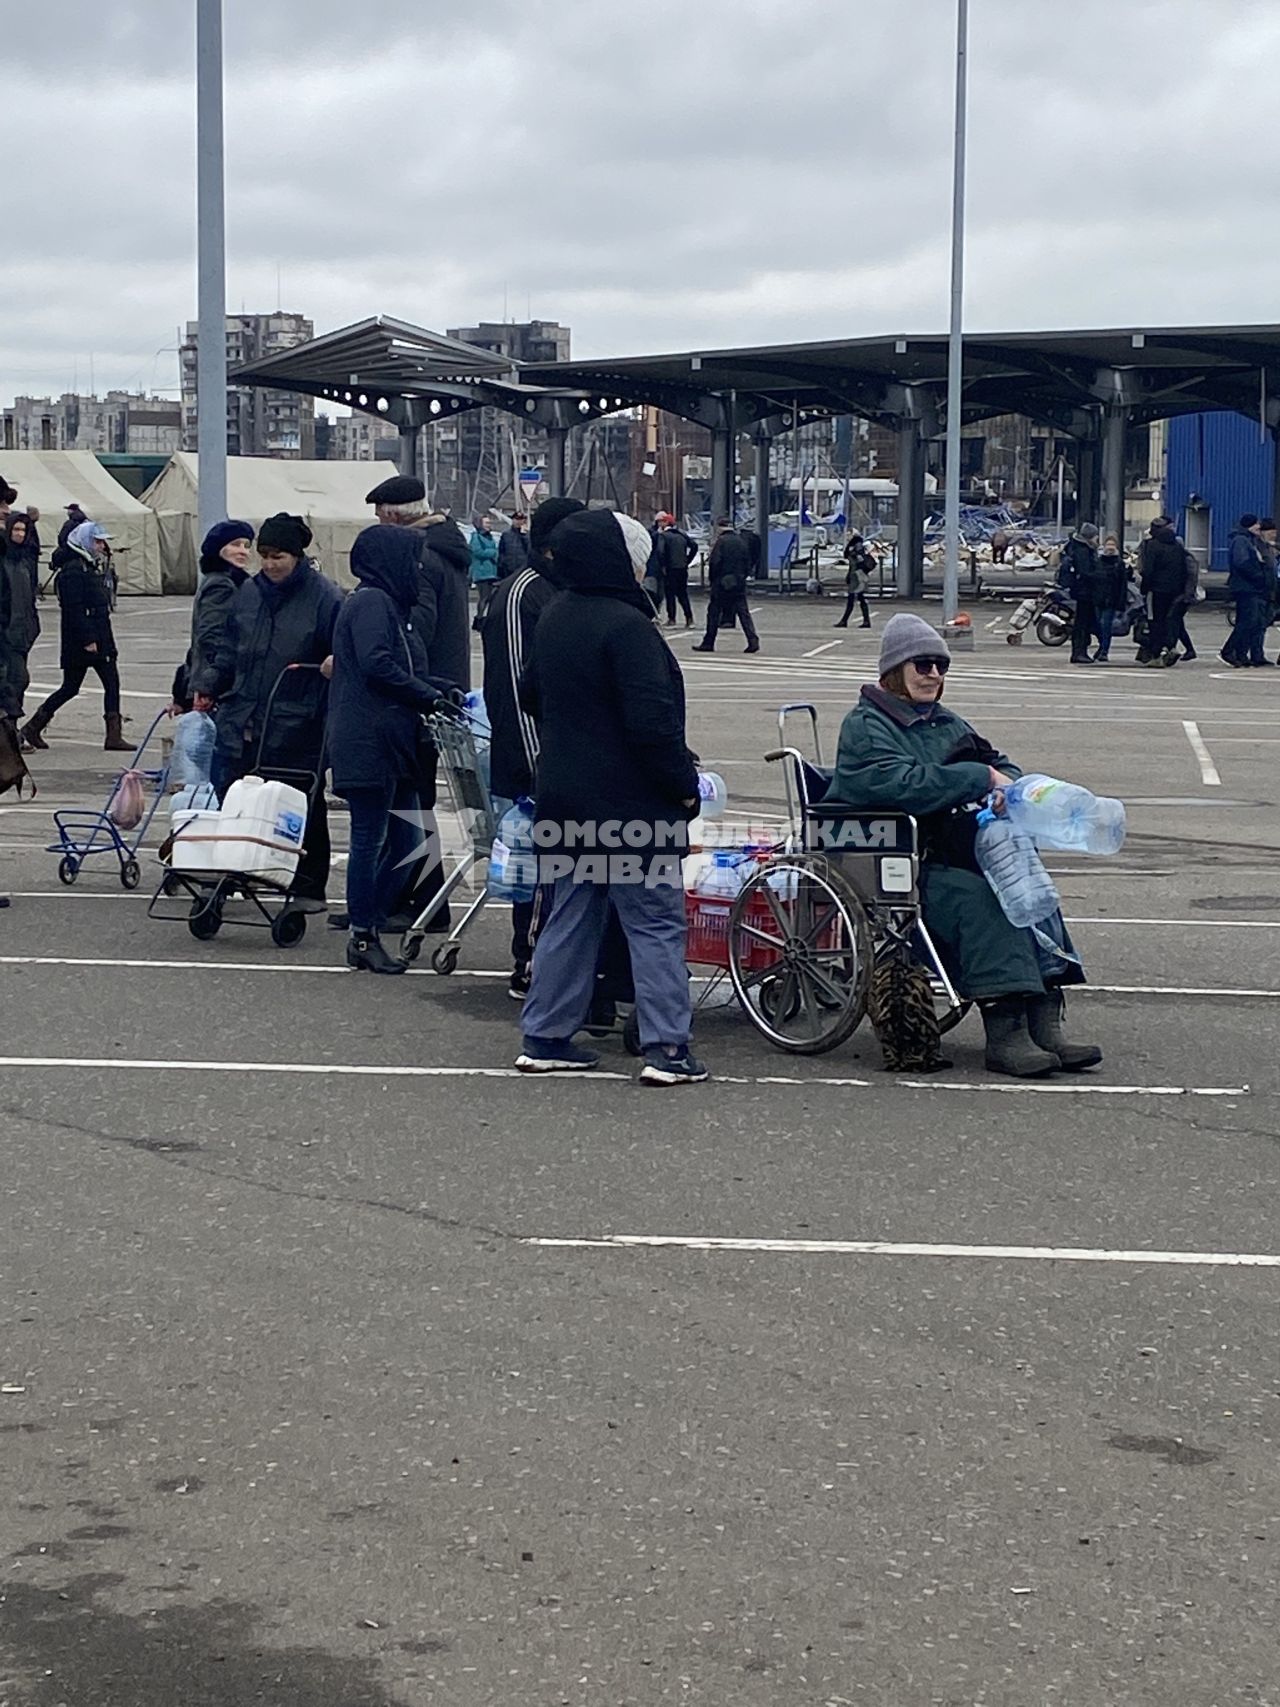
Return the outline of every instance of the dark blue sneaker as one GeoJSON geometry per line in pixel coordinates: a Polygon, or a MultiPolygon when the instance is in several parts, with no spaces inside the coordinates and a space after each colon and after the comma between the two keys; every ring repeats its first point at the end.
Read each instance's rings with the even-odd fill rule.
{"type": "Polygon", "coordinates": [[[570,1039],[554,1039],[525,1037],[523,1051],[515,1061],[516,1068],[522,1072],[533,1073],[569,1072],[590,1070],[599,1064],[599,1055],[577,1045],[570,1039]]]}
{"type": "Polygon", "coordinates": [[[663,1086],[699,1083],[706,1081],[710,1075],[705,1065],[695,1058],[687,1047],[678,1055],[672,1056],[658,1045],[644,1050],[644,1065],[639,1076],[642,1083],[663,1086]]]}

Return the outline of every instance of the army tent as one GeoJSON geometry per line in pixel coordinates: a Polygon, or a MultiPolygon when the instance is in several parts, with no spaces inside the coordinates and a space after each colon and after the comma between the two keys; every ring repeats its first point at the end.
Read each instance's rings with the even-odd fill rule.
{"type": "Polygon", "coordinates": [[[163,591],[159,527],[154,513],[120,485],[91,452],[29,451],[0,450],[0,475],[18,492],[17,509],[34,505],[40,512],[39,528],[42,547],[41,574],[48,574],[49,559],[68,504],[76,500],[87,515],[108,529],[121,595],[158,595],[163,591]]]}
{"type": "MultiPolygon", "coordinates": [[[[257,527],[268,516],[282,511],[304,517],[316,538],[312,552],[326,574],[345,587],[353,584],[347,560],[356,533],[376,519],[363,497],[372,487],[394,470],[386,462],[298,461],[231,456],[227,463],[228,513],[257,527]]],[[[141,497],[156,515],[159,525],[166,591],[193,592],[198,571],[197,458],[190,452],[179,452],[141,497]]]]}

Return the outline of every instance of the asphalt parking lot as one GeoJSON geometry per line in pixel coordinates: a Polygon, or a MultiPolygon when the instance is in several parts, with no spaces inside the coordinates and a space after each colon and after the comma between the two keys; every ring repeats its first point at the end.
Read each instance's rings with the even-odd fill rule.
{"type": "MultiPolygon", "coordinates": [[[[1085,1081],[1018,1085],[985,1074],[976,1015],[949,1038],[955,1071],[918,1084],[885,1075],[867,1027],[833,1055],[804,1060],[772,1052],[729,1005],[701,1013],[697,1044],[716,1078],[673,1095],[641,1090],[619,1044],[590,1078],[533,1083],[513,1073],[518,1011],[506,995],[504,915],[487,912],[453,978],[350,976],[339,937],[318,926],[291,952],[230,922],[211,944],[146,916],[155,858],[130,896],[105,863],[64,890],[46,847],[53,809],[106,798],[100,700],[87,692],[52,725],[34,804],[0,805],[0,1014],[0,1280],[0,1702],[9,1707],[378,1707],[695,1702],[760,1706],[1280,1703],[1280,1564],[1276,1023],[1280,1015],[1280,676],[1219,666],[1220,613],[1196,613],[1197,663],[1142,671],[1119,641],[1109,669],[1076,669],[1032,640],[1010,649],[977,609],[977,649],[954,666],[947,700],[1018,760],[1126,799],[1131,836],[1116,859],[1051,861],[1092,983],[1071,1005],[1074,1030],[1104,1044],[1106,1066],[1085,1081]]],[[[876,635],[832,629],[835,603],[759,601],[760,656],[742,657],[739,636],[685,662],[692,744],[728,779],[731,811],[761,823],[781,818],[776,707],[811,700],[828,744],[874,663],[876,635]]],[[[120,607],[125,706],[137,734],[160,709],[187,630],[186,600],[120,607]]],[[[52,631],[34,657],[35,696],[56,682],[52,631]]]]}

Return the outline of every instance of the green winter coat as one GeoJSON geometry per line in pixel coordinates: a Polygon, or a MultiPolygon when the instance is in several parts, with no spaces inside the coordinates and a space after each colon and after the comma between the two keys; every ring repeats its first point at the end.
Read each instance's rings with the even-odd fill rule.
{"type": "MultiPolygon", "coordinates": [[[[990,746],[967,722],[942,705],[917,708],[876,687],[864,687],[858,705],[846,715],[841,728],[835,771],[824,799],[862,809],[906,812],[920,820],[922,852],[921,889],[925,923],[960,994],[978,1001],[1013,994],[1040,995],[1047,988],[1032,932],[1011,925],[989,885],[967,852],[966,821],[956,810],[983,800],[990,791],[990,767],[1016,779],[1022,772],[1008,757],[990,746]]],[[[1049,980],[1054,984],[1083,982],[1079,966],[1069,961],[1049,980]]]]}

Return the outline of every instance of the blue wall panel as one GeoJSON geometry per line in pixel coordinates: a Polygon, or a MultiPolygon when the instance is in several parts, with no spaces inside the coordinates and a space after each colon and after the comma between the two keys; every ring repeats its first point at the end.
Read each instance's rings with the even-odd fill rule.
{"type": "Polygon", "coordinates": [[[1229,534],[1242,513],[1269,514],[1272,506],[1275,451],[1270,437],[1260,443],[1258,420],[1231,413],[1218,412],[1177,417],[1168,422],[1165,504],[1184,538],[1187,531],[1185,508],[1194,494],[1210,506],[1212,567],[1225,568],[1229,534]]]}

